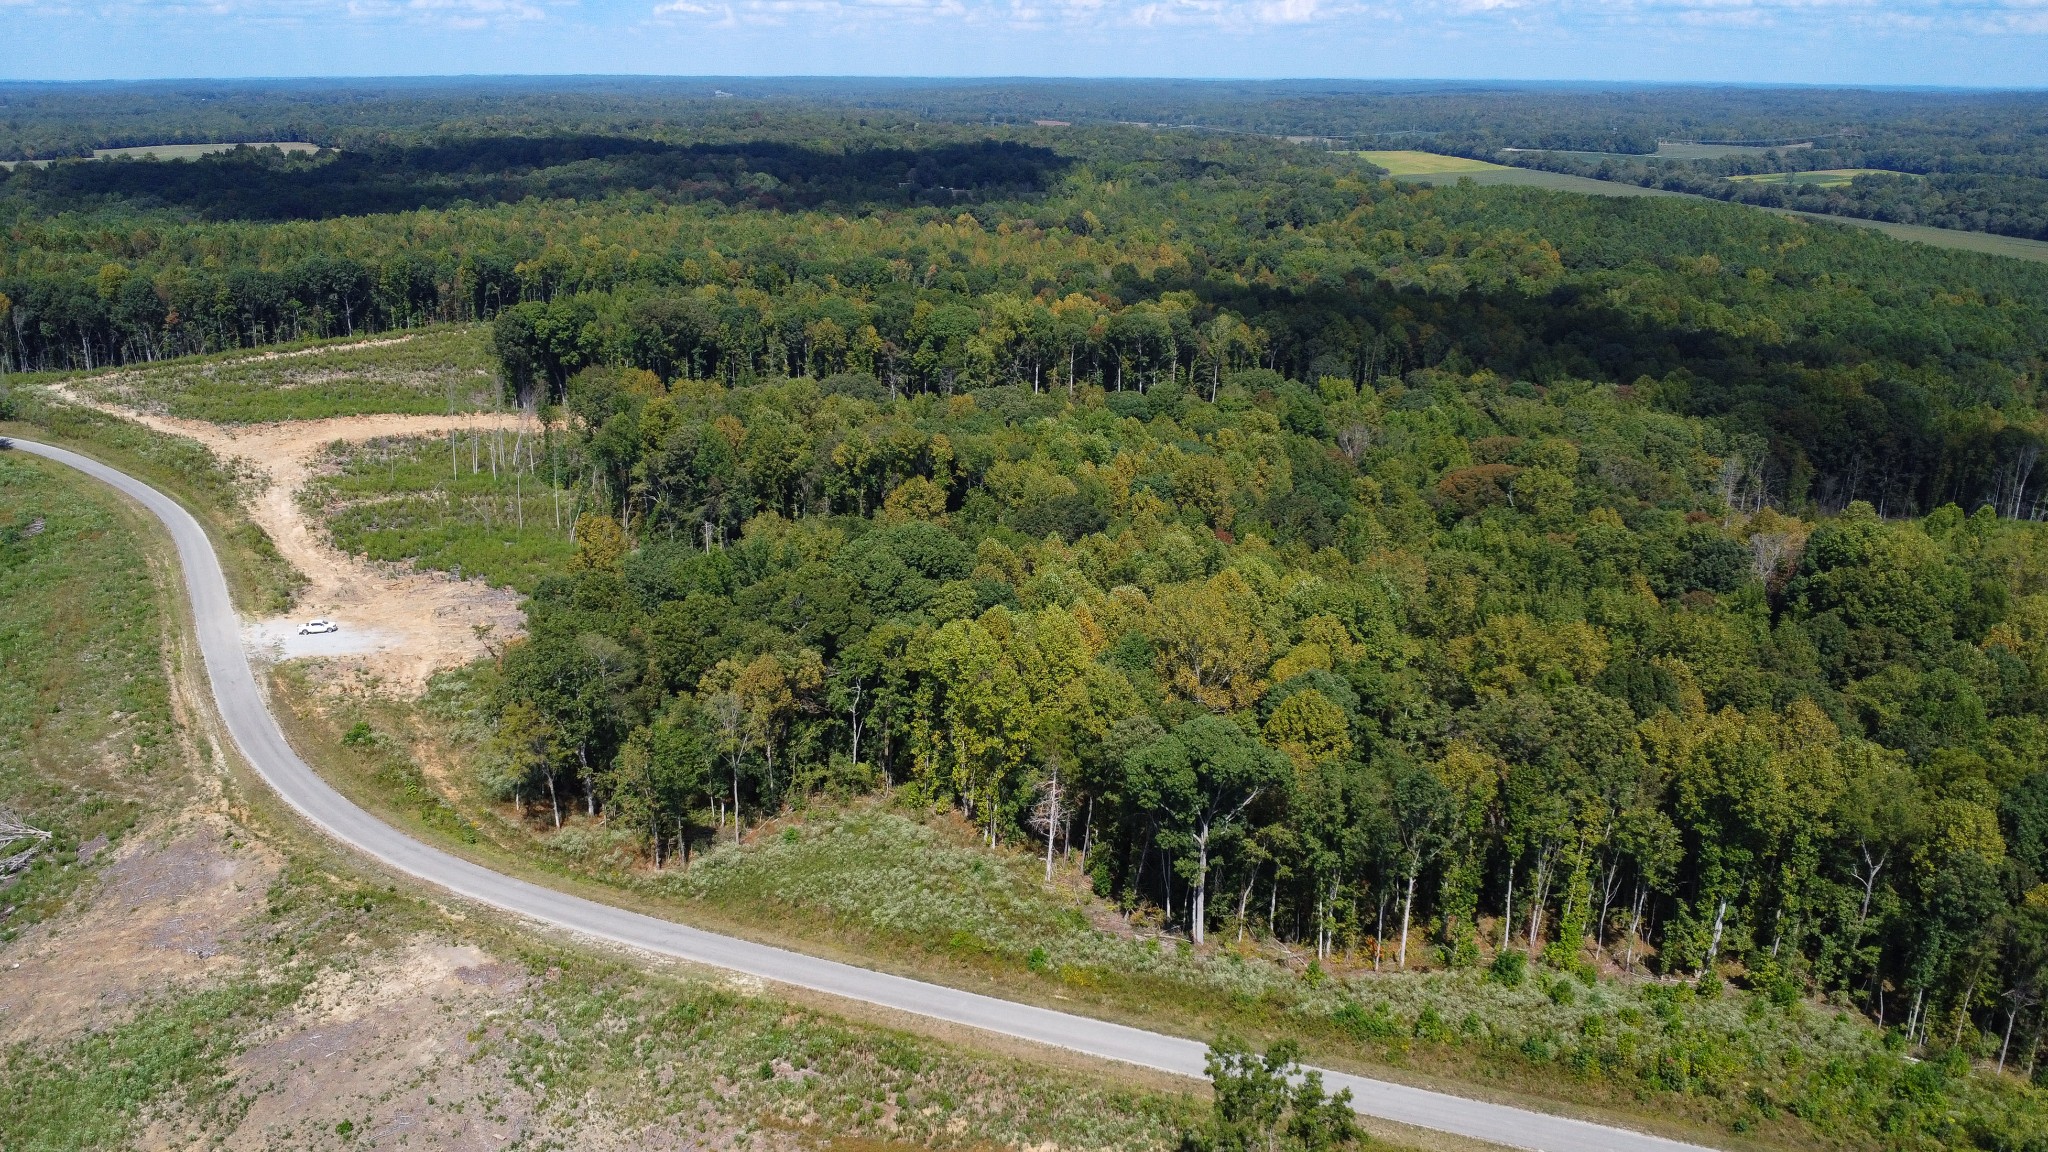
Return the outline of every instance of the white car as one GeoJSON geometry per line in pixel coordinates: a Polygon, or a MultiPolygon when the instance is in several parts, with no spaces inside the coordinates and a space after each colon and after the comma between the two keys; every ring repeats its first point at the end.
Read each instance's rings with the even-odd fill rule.
{"type": "Polygon", "coordinates": [[[312,635],[338,632],[338,625],[332,621],[324,618],[316,618],[301,625],[298,629],[298,635],[312,635]]]}

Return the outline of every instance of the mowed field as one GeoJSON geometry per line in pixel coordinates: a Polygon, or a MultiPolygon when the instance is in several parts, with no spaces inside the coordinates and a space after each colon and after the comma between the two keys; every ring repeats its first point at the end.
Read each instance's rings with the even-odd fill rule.
{"type": "Polygon", "coordinates": [[[1571,150],[1522,148],[1507,148],[1500,150],[1505,153],[1537,153],[1606,158],[1643,159],[1649,157],[1671,160],[1690,160],[1717,159],[1730,156],[1759,155],[1771,152],[1785,152],[1809,149],[1813,146],[1810,141],[1779,145],[1745,145],[1660,142],[1655,152],[1650,154],[1571,150]]]}
{"type": "Polygon", "coordinates": [[[1815,221],[1869,229],[1886,233],[1898,239],[1948,248],[2048,263],[2048,242],[1993,234],[1789,210],[1766,209],[1815,221]]]}
{"type": "MultiPolygon", "coordinates": [[[[1469,179],[1480,185],[1521,186],[1614,197],[1647,196],[1686,196],[1690,194],[1538,170],[1506,166],[1467,158],[1414,151],[1369,151],[1356,154],[1385,170],[1397,181],[1438,185],[1469,179]]],[[[2048,263],[2048,242],[1992,234],[1780,209],[1760,209],[1817,221],[1871,229],[1905,240],[1935,246],[2048,263]]],[[[1867,170],[1840,170],[1850,178],[1867,170]]],[[[1807,176],[1821,173],[1773,174],[1773,176],[1807,176]]]]}
{"type": "Polygon", "coordinates": [[[1743,183],[1785,185],[1806,187],[1831,188],[1848,186],[1856,177],[1868,175],[1903,176],[1912,174],[1889,170],[1858,168],[1753,174],[1730,176],[1730,180],[1743,183]]]}
{"type": "Polygon", "coordinates": [[[1512,185],[1604,196],[1670,196],[1679,194],[1662,190],[1545,171],[1507,166],[1474,159],[1416,151],[1364,151],[1356,154],[1369,162],[1386,169],[1391,177],[1399,181],[1430,184],[1454,184],[1464,178],[1480,185],[1512,185]]]}
{"type": "MultiPolygon", "coordinates": [[[[193,158],[232,150],[238,147],[273,148],[286,152],[316,152],[320,146],[312,143],[300,141],[224,142],[189,144],[170,144],[93,149],[92,159],[124,158],[168,160],[193,158]]],[[[38,160],[0,161],[0,168],[12,168],[19,165],[42,167],[55,161],[38,160]]]]}

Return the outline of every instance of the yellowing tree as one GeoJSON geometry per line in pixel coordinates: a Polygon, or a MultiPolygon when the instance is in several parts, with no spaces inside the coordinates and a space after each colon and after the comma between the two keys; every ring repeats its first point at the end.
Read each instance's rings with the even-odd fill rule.
{"type": "Polygon", "coordinates": [[[624,530],[615,519],[606,514],[586,513],[578,518],[575,528],[577,549],[569,564],[570,571],[607,571],[616,569],[630,547],[624,530]]]}
{"type": "Polygon", "coordinates": [[[885,518],[898,521],[909,520],[937,521],[943,519],[946,511],[946,489],[928,479],[914,476],[897,486],[885,497],[883,513],[885,518]]]}
{"type": "Polygon", "coordinates": [[[939,764],[929,764],[922,784],[929,791],[950,790],[970,820],[986,822],[988,839],[994,842],[999,805],[1005,791],[1027,759],[1036,712],[1030,693],[1002,641],[980,620],[954,620],[934,633],[926,654],[935,692],[931,721],[934,751],[942,755],[946,778],[936,779],[939,764]]]}
{"type": "Polygon", "coordinates": [[[1290,694],[1273,712],[1264,729],[1267,741],[1303,765],[1329,763],[1346,757],[1353,748],[1346,713],[1321,692],[1311,688],[1290,694]]]}
{"type": "Polygon", "coordinates": [[[824,668],[817,652],[807,649],[790,656],[767,653],[757,656],[734,676],[732,689],[744,711],[753,736],[762,749],[766,765],[768,792],[775,789],[775,764],[777,749],[784,744],[790,723],[824,685],[824,668]]]}
{"type": "Polygon", "coordinates": [[[1257,625],[1258,598],[1243,577],[1233,570],[1226,570],[1207,580],[1162,588],[1156,600],[1153,634],[1158,648],[1157,669],[1161,678],[1177,693],[1217,712],[1237,711],[1250,706],[1265,689],[1262,674],[1270,660],[1271,646],[1257,625]]]}

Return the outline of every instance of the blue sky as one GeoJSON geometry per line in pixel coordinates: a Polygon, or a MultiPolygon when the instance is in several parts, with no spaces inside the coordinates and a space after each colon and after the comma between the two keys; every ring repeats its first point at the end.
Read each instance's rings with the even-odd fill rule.
{"type": "Polygon", "coordinates": [[[993,75],[1556,79],[1769,82],[2048,87],[2048,0],[1122,0],[0,0],[0,78],[42,80],[241,76],[635,73],[682,75],[993,75]]]}

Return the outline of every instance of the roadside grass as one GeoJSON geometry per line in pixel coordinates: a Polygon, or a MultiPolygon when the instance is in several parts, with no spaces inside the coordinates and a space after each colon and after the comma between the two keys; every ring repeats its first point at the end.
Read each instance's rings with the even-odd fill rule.
{"type": "MultiPolygon", "coordinates": [[[[1847,1011],[1722,987],[1537,971],[1511,984],[1476,966],[1448,969],[1440,952],[1416,972],[1373,971],[1369,955],[1354,953],[1311,968],[1272,944],[1219,932],[1221,947],[1197,950],[1181,939],[1100,931],[1108,911],[1070,884],[1047,886],[1035,855],[987,851],[966,829],[877,806],[825,806],[767,830],[743,848],[716,848],[688,873],[634,881],[756,920],[835,925],[889,946],[977,953],[1063,990],[1160,1003],[1228,1004],[1224,1013],[1195,1014],[1192,1025],[1313,1036],[1310,1049],[1454,1079],[1524,1089],[1563,1079],[1574,1087],[1546,1093],[1567,1101],[1680,1107],[1729,1130],[1804,1144],[1816,1135],[1853,1142],[1887,1129],[1947,1145],[1955,1135],[1944,1109],[1900,1109],[1900,1103],[1930,1096],[1970,1102],[1965,1113],[2030,1121],[2019,1130],[2039,1133],[2047,1116],[2037,1094],[1996,1078],[1970,1076],[1970,1060],[1920,1066],[1903,1059],[1878,1031],[1847,1011]]],[[[541,835],[540,843],[557,852],[563,835],[541,835]]],[[[1433,952],[1418,938],[1410,951],[1433,952]]]]}
{"type": "Polygon", "coordinates": [[[1170,1148],[1203,1110],[1196,1097],[1123,1087],[1113,1078],[1084,1079],[1073,1073],[1012,1059],[967,1056],[910,1035],[854,1025],[705,980],[651,978],[623,965],[587,960],[540,968],[537,955],[528,966],[550,974],[528,1010],[479,1054],[507,1059],[515,1083],[533,1087],[560,1103],[596,1101],[629,1129],[696,1116],[728,1124],[738,1119],[744,1131],[778,1130],[830,1137],[930,1148],[1046,1147],[1151,1150],[1170,1148]]]}
{"type": "Polygon", "coordinates": [[[68,448],[107,463],[174,497],[207,526],[236,602],[245,612],[264,616],[288,610],[305,580],[278,551],[264,530],[247,517],[244,505],[264,487],[268,479],[235,461],[225,460],[194,440],[159,434],[139,424],[78,405],[51,400],[38,389],[20,389],[8,397],[14,419],[0,419],[0,437],[21,436],[68,448]]]}
{"type": "Polygon", "coordinates": [[[396,437],[332,446],[299,496],[306,514],[325,524],[338,548],[383,562],[412,561],[422,568],[451,571],[529,593],[539,578],[562,567],[574,552],[568,536],[580,507],[574,497],[549,487],[545,465],[533,465],[535,435],[517,432],[457,431],[438,438],[396,437]]]}
{"type": "MultiPolygon", "coordinates": [[[[240,925],[217,925],[236,963],[222,976],[150,992],[104,1024],[82,1034],[0,1044],[0,1148],[21,1152],[224,1144],[269,1084],[249,1081],[235,1059],[256,1038],[322,1007],[307,995],[330,977],[373,970],[419,942],[472,943],[510,962],[523,978],[519,993],[471,1022],[469,1062],[500,1070],[504,1083],[533,1097],[539,1128],[528,1147],[573,1147],[587,1124],[636,1134],[658,1124],[720,1146],[769,1136],[769,1147],[852,1140],[867,1148],[1021,1146],[1163,1150],[1199,1116],[1199,1096],[1132,1085],[1128,1078],[986,1054],[798,1005],[694,970],[655,971],[532,934],[504,917],[449,912],[442,893],[386,881],[319,840],[288,829],[265,832],[271,805],[238,805],[229,793],[225,808],[238,836],[266,840],[286,857],[259,910],[240,925]]],[[[65,900],[87,898],[100,863],[78,864],[77,838],[173,821],[196,802],[216,811],[170,699],[167,640],[176,588],[153,550],[167,547],[143,518],[89,478],[24,454],[0,453],[0,726],[0,800],[60,831],[47,860],[2,895],[19,925],[26,893],[60,934],[65,900]]],[[[329,1122],[313,1146],[350,1147],[350,1127],[329,1122]]],[[[357,749],[372,764],[392,760],[394,750],[372,742],[357,749]]],[[[418,772],[388,777],[392,787],[420,786],[418,772]]]]}
{"type": "MultiPolygon", "coordinates": [[[[16,452],[0,453],[0,801],[53,834],[47,850],[0,892],[0,949],[32,923],[58,918],[90,886],[97,868],[138,824],[180,809],[196,797],[189,744],[171,700],[169,629],[176,584],[168,544],[111,490],[61,465],[16,452]]],[[[0,1148],[33,1152],[130,1146],[137,1126],[152,1108],[172,1104],[185,1116],[215,1124],[238,1107],[225,1072],[239,1032],[287,1004],[304,981],[303,968],[351,932],[323,910],[280,927],[291,940],[266,979],[238,979],[150,999],[109,1028],[54,1043],[17,1042],[0,1049],[0,1148]]]]}
{"type": "Polygon", "coordinates": [[[366,689],[335,694],[289,667],[277,676],[274,696],[292,710],[296,742],[345,793],[426,838],[492,866],[671,919],[951,985],[1199,1038],[1227,1029],[1261,1042],[1290,1036],[1323,1065],[1568,1110],[1732,1148],[1948,1148],[1970,1139],[1985,1147],[2025,1147],[2048,1136],[2048,1112],[2037,1089],[1971,1064],[1980,1047],[1921,1064],[1857,1015],[1822,1004],[1704,983],[1530,969],[1524,980],[1499,979],[1484,965],[1451,968],[1419,930],[1409,949],[1418,971],[1375,971],[1364,949],[1315,964],[1305,950],[1225,928],[1202,950],[1141,920],[1125,922],[1092,896],[1071,867],[1047,886],[1041,858],[1027,849],[988,849],[952,817],[872,799],[841,804],[818,801],[749,832],[744,845],[704,844],[687,870],[647,868],[630,832],[574,814],[559,833],[482,800],[463,767],[464,747],[484,730],[476,693],[487,667],[442,675],[417,706],[394,703],[366,689]],[[353,748],[340,738],[360,724],[353,748]]]}
{"type": "Polygon", "coordinates": [[[229,424],[314,419],[371,414],[431,415],[489,409],[498,391],[487,325],[447,325],[351,340],[325,341],[305,346],[243,350],[67,376],[69,385],[90,398],[157,414],[229,424]]]}
{"type": "Polygon", "coordinates": [[[53,836],[27,870],[0,881],[0,942],[58,910],[74,889],[81,873],[73,867],[81,845],[105,846],[128,830],[156,794],[184,783],[164,661],[164,623],[156,583],[168,575],[147,553],[132,524],[136,516],[108,490],[68,468],[15,452],[0,453],[0,801],[53,836]]]}

